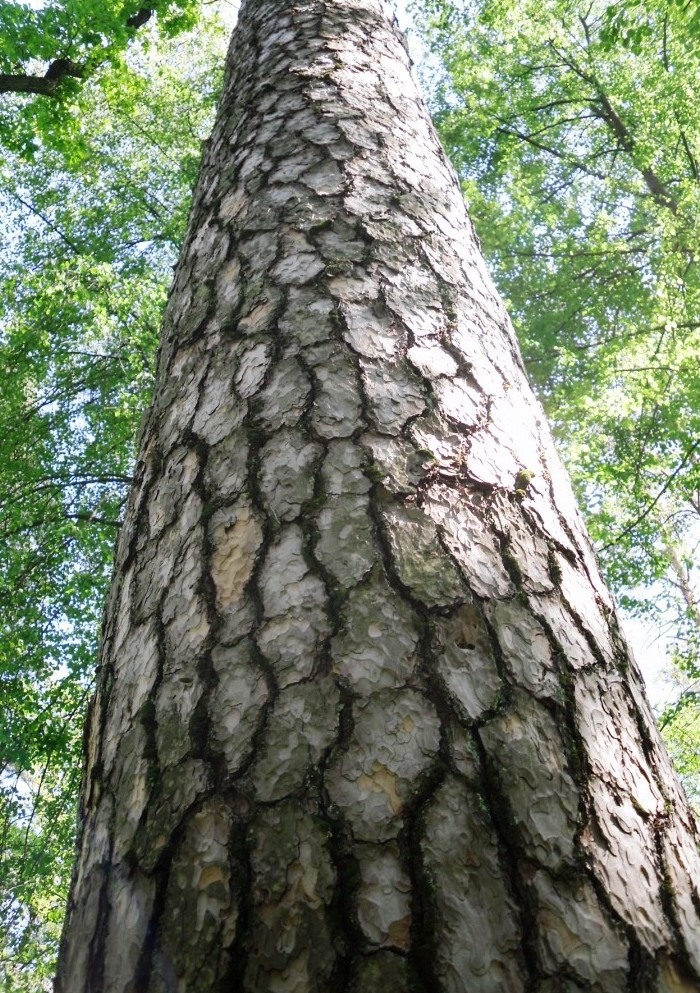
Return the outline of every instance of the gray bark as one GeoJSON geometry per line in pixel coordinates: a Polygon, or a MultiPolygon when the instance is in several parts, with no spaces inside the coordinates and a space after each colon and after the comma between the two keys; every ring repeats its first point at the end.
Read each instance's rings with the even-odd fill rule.
{"type": "Polygon", "coordinates": [[[106,615],[99,682],[88,727],[79,852],[56,986],[59,993],[341,993],[576,993],[674,993],[700,990],[699,866],[694,825],[660,740],[544,419],[528,385],[508,318],[483,265],[457,184],[418,96],[399,37],[377,0],[248,0],[232,43],[220,112],[208,145],[165,322],[154,403],[144,426],[140,460],[106,615]]]}

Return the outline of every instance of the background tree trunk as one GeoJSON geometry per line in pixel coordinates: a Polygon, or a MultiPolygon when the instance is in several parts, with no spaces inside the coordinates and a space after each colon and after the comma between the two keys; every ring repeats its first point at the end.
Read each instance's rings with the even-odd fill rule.
{"type": "Polygon", "coordinates": [[[89,720],[80,848],[56,987],[59,993],[210,993],[321,993],[325,991],[478,993],[698,991],[700,966],[698,859],[694,826],[659,738],[566,480],[522,368],[511,327],[483,266],[457,184],[419,99],[399,37],[376,0],[249,0],[232,43],[219,117],[208,145],[164,326],[155,401],[145,424],[139,465],[107,610],[99,684],[89,720]]]}

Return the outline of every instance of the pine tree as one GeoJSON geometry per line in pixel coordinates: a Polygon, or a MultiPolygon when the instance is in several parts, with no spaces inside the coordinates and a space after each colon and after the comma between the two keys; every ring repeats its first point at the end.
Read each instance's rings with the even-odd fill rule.
{"type": "Polygon", "coordinates": [[[508,318],[484,268],[456,181],[420,102],[399,37],[378,0],[248,0],[233,39],[217,123],[207,147],[163,329],[155,398],[142,432],[140,459],[106,613],[99,682],[88,725],[79,850],[56,987],[58,993],[329,993],[575,993],[700,991],[700,938],[697,835],[659,737],[541,411],[529,388],[508,318]]]}

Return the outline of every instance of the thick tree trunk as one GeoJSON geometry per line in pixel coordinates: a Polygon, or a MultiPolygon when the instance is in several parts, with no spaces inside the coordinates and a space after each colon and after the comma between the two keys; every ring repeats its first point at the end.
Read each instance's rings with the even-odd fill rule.
{"type": "Polygon", "coordinates": [[[57,982],[59,993],[342,993],[575,993],[700,991],[699,879],[695,829],[659,739],[564,475],[523,371],[508,319],[484,269],[456,182],[421,104],[398,36],[376,0],[248,0],[234,38],[219,116],[208,146],[165,323],[155,401],[144,429],[141,458],[107,612],[99,686],[89,722],[80,848],[57,982]]]}

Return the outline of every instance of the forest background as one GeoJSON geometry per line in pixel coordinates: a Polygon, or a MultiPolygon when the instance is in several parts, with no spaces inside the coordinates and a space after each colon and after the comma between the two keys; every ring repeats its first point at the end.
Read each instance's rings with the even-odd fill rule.
{"type": "MultiPolygon", "coordinates": [[[[71,866],[84,708],[91,691],[100,613],[133,464],[135,436],[151,388],[160,319],[184,226],[201,150],[211,124],[235,3],[159,0],[147,9],[121,0],[62,0],[34,6],[0,0],[0,215],[7,233],[0,250],[0,980],[7,993],[49,988],[71,866]]],[[[700,800],[700,574],[694,565],[700,533],[700,283],[696,258],[700,193],[700,6],[685,0],[624,0],[618,3],[553,0],[423,0],[405,16],[438,130],[463,184],[485,256],[513,317],[531,379],[547,409],[608,579],[626,615],[661,633],[668,656],[668,697],[657,716],[691,800],[700,800]]]]}

